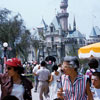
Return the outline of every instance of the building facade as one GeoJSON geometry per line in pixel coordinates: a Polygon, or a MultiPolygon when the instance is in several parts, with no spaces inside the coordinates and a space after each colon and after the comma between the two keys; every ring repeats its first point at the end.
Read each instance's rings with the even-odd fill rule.
{"type": "Polygon", "coordinates": [[[59,63],[64,59],[62,58],[66,55],[73,55],[77,54],[77,51],[80,46],[85,45],[85,43],[86,39],[84,35],[79,32],[76,28],[76,26],[75,17],[73,22],[73,26],[72,30],[70,24],[68,27],[68,21],[69,13],[67,11],[68,4],[68,0],[62,0],[60,6],[61,11],[58,13],[56,15],[51,22],[48,26],[44,20],[43,18],[41,24],[37,29],[38,29],[38,34],[42,34],[44,36],[41,39],[41,40],[38,52],[38,60],[40,61],[44,59],[48,56],[52,56],[56,58],[57,63],[59,63]]]}

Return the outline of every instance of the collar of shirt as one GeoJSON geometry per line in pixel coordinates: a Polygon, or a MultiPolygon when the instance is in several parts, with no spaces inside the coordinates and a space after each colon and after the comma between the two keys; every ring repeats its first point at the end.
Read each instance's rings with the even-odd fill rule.
{"type": "MultiPolygon", "coordinates": [[[[83,75],[78,74],[74,81],[73,86],[78,80],[83,79],[83,75]]],[[[69,79],[71,83],[71,81],[69,75],[65,75],[64,77],[66,81],[67,78],[68,81],[69,79]]]]}
{"type": "Polygon", "coordinates": [[[45,69],[45,67],[41,66],[41,69],[45,69]]]}

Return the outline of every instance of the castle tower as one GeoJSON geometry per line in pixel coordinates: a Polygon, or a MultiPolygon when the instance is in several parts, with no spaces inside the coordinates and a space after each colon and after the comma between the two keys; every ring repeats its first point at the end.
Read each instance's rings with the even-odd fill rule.
{"type": "Polygon", "coordinates": [[[59,14],[57,15],[59,19],[59,21],[61,25],[63,31],[67,32],[68,30],[68,18],[69,14],[67,13],[68,1],[69,0],[62,0],[60,5],[61,13],[57,13],[59,14]]]}

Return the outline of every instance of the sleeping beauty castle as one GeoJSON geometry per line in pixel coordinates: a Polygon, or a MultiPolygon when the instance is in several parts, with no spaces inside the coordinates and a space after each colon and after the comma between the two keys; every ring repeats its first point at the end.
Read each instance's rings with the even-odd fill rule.
{"type": "Polygon", "coordinates": [[[38,37],[41,39],[40,42],[39,48],[37,52],[38,60],[40,61],[44,59],[48,56],[52,56],[55,57],[55,58],[58,63],[62,61],[63,57],[66,55],[77,55],[77,50],[81,47],[88,44],[94,43],[100,41],[100,31],[99,27],[93,27],[93,28],[90,34],[89,39],[86,39],[85,35],[83,34],[78,30],[77,30],[76,26],[78,25],[76,25],[75,16],[73,19],[73,27],[70,27],[72,26],[68,23],[69,13],[67,12],[68,4],[68,0],[62,0],[60,4],[60,12],[55,15],[55,16],[49,25],[48,26],[43,18],[39,27],[37,27],[37,34],[41,34],[43,35],[43,39],[42,37],[38,37]]]}

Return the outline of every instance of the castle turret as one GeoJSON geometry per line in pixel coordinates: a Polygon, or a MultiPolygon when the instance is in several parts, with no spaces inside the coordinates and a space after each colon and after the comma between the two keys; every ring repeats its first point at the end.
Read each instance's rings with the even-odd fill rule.
{"type": "Polygon", "coordinates": [[[73,28],[74,32],[76,29],[76,23],[75,18],[74,16],[73,28]]]}
{"type": "Polygon", "coordinates": [[[59,14],[57,15],[59,19],[61,26],[63,31],[67,32],[68,30],[68,18],[69,14],[67,13],[68,1],[69,0],[62,0],[60,5],[61,13],[57,13],[59,14]]]}

